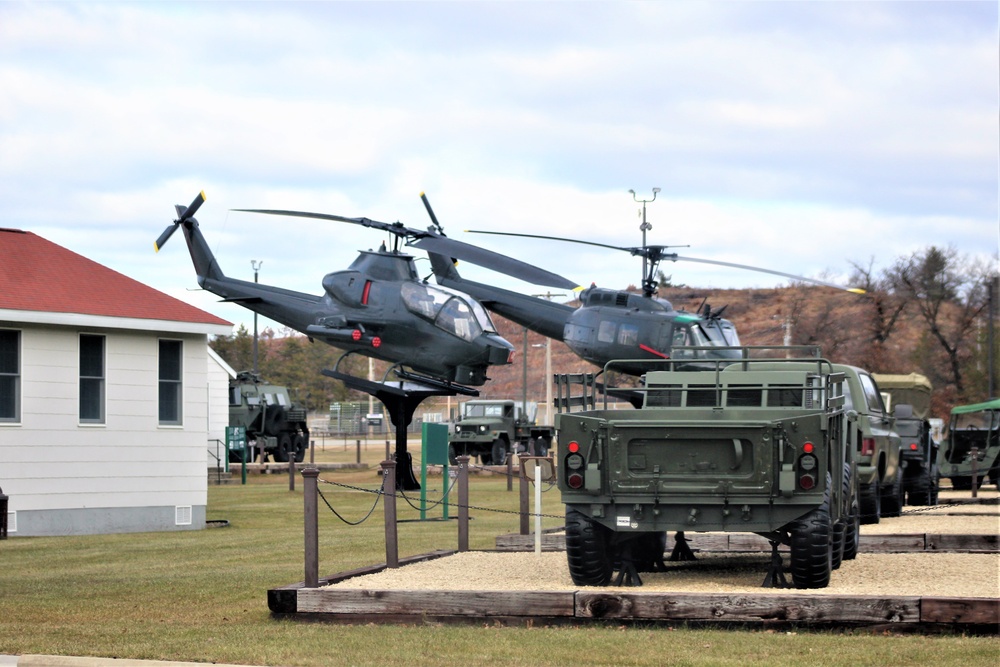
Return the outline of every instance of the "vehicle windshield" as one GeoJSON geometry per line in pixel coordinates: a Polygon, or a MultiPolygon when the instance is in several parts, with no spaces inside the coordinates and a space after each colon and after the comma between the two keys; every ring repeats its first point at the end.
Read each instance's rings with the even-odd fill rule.
{"type": "Polygon", "coordinates": [[[503,417],[503,405],[497,404],[489,404],[485,405],[481,404],[466,404],[464,407],[464,417],[503,417]]]}
{"type": "Polygon", "coordinates": [[[1000,412],[996,411],[989,410],[985,411],[955,415],[953,429],[960,430],[972,429],[989,430],[994,430],[1000,427],[1000,412]]]}
{"type": "Polygon", "coordinates": [[[404,304],[408,310],[433,322],[436,326],[470,342],[483,332],[495,333],[496,329],[488,314],[478,302],[457,291],[442,287],[413,282],[407,282],[402,284],[401,293],[404,304]]]}

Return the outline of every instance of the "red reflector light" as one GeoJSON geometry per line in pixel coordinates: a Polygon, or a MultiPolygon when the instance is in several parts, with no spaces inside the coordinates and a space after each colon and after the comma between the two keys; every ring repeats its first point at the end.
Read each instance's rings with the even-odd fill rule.
{"type": "Polygon", "coordinates": [[[915,451],[919,448],[918,447],[917,443],[912,443],[910,445],[910,449],[913,451],[915,451]]]}
{"type": "Polygon", "coordinates": [[[354,330],[353,330],[351,334],[352,340],[356,342],[360,340],[362,336],[362,332],[360,330],[356,329],[354,330]]]}
{"type": "Polygon", "coordinates": [[[875,442],[874,438],[863,438],[862,441],[860,454],[864,456],[872,456],[875,452],[875,442]]]}
{"type": "Polygon", "coordinates": [[[583,476],[578,473],[574,473],[569,475],[567,479],[567,484],[570,488],[577,489],[581,488],[583,485],[583,476]]]}
{"type": "Polygon", "coordinates": [[[799,480],[799,484],[802,489],[807,490],[812,489],[815,485],[815,478],[810,475],[803,475],[799,480]]]}
{"type": "Polygon", "coordinates": [[[803,446],[803,451],[806,453],[812,453],[814,450],[814,445],[810,442],[806,442],[803,446]]]}
{"type": "Polygon", "coordinates": [[[374,348],[376,348],[380,347],[381,343],[382,342],[380,337],[376,336],[372,339],[371,343],[374,348]]]}
{"type": "Polygon", "coordinates": [[[578,453],[580,448],[579,445],[576,441],[572,441],[568,444],[567,448],[570,453],[578,453]]]}

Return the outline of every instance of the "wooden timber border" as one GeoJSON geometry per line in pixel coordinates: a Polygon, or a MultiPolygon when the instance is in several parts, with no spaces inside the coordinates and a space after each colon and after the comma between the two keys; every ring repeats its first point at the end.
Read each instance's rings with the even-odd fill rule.
{"type": "MultiPolygon", "coordinates": [[[[947,534],[915,533],[911,534],[861,534],[858,545],[859,552],[870,553],[900,553],[933,551],[944,552],[993,553],[1000,551],[1000,537],[996,534],[947,534]]],[[[770,550],[769,542],[764,538],[752,533],[686,533],[690,548],[695,551],[712,552],[765,552],[770,550]]],[[[534,550],[534,535],[515,534],[499,535],[495,540],[495,550],[505,552],[534,550]]],[[[547,532],[542,534],[541,546],[543,551],[565,551],[565,535],[557,532],[547,532]]],[[[668,552],[673,546],[674,536],[671,532],[668,536],[668,552]]]]}
{"type": "MultiPolygon", "coordinates": [[[[863,627],[904,632],[944,631],[1000,634],[1000,599],[929,596],[874,597],[853,595],[798,594],[792,591],[751,593],[676,593],[624,588],[544,591],[466,590],[380,590],[323,588],[328,585],[358,576],[380,572],[388,567],[383,563],[321,578],[315,588],[307,588],[303,582],[268,590],[268,605],[274,617],[340,623],[497,623],[506,625],[579,624],[598,622],[678,623],[751,626],[863,627]]],[[[440,551],[399,559],[399,566],[450,556],[456,551],[440,551]]]]}

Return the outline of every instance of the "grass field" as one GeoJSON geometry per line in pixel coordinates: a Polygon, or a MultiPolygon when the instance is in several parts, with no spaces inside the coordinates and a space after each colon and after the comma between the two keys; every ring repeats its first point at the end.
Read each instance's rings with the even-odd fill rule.
{"type": "MultiPolygon", "coordinates": [[[[270,665],[566,665],[802,665],[804,661],[826,665],[995,665],[1000,654],[1000,640],[995,637],[923,636],[859,633],[716,630],[657,627],[592,626],[572,627],[499,627],[488,621],[465,626],[334,625],[273,620],[266,606],[266,590],[303,579],[302,480],[289,493],[287,475],[249,476],[247,485],[209,485],[208,519],[228,520],[229,527],[187,532],[48,538],[13,538],[0,543],[0,654],[38,653],[270,665]]],[[[385,561],[381,503],[368,521],[352,527],[338,520],[320,501],[320,576],[385,561]]],[[[407,521],[399,525],[400,556],[457,547],[457,530],[455,521],[407,521]]],[[[473,509],[469,540],[473,549],[491,549],[497,534],[518,531],[518,515],[473,509]]],[[[508,494],[504,477],[474,476],[470,484],[470,505],[512,511],[517,510],[517,486],[508,494]]],[[[377,496],[324,483],[320,487],[332,506],[347,519],[355,522],[365,516],[377,496]]],[[[321,473],[321,479],[369,489],[378,488],[379,478],[371,471],[321,473]]],[[[330,443],[316,454],[317,461],[354,461],[353,440],[347,448],[330,443]]],[[[556,489],[543,494],[543,513],[558,515],[563,512],[556,489]]],[[[362,458],[375,467],[384,453],[383,443],[371,443],[362,458]]],[[[440,498],[442,479],[429,480],[428,500],[440,498]]],[[[419,514],[400,500],[399,519],[416,519],[419,514]]],[[[544,527],[561,525],[561,519],[547,518],[544,527]]],[[[438,507],[427,516],[441,516],[438,507]]]]}

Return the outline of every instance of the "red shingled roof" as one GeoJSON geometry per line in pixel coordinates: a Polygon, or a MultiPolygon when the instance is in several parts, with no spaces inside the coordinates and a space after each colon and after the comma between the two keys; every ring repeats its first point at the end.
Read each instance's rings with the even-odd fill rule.
{"type": "Polygon", "coordinates": [[[70,313],[112,317],[162,320],[170,321],[227,325],[232,324],[29,232],[0,228],[0,309],[70,313]]]}

